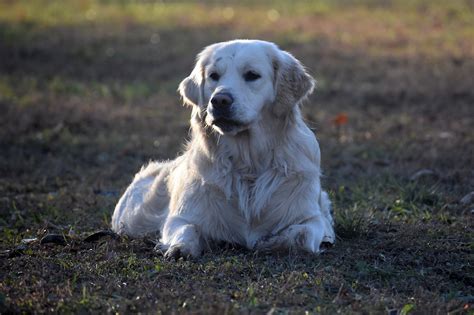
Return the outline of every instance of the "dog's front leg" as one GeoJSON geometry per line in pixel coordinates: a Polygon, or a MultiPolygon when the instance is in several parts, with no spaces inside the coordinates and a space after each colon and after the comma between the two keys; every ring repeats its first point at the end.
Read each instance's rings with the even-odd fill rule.
{"type": "Polygon", "coordinates": [[[163,251],[166,258],[177,258],[181,256],[186,257],[192,256],[193,257],[199,257],[202,251],[202,245],[201,234],[198,228],[195,224],[192,224],[184,218],[179,216],[172,216],[167,218],[164,226],[160,243],[156,248],[163,251]]]}

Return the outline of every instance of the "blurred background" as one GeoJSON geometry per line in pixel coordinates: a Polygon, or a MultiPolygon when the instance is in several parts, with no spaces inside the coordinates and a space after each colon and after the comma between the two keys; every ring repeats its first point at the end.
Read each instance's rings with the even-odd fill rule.
{"type": "Polygon", "coordinates": [[[176,91],[179,82],[191,72],[197,52],[210,43],[238,38],[257,38],[274,42],[300,59],[319,83],[317,89],[304,106],[304,118],[317,135],[322,149],[323,184],[330,192],[335,204],[338,233],[342,241],[360,239],[388,224],[407,226],[406,235],[435,227],[435,231],[457,231],[462,239],[466,222],[472,222],[472,198],[461,201],[474,187],[474,2],[467,0],[440,1],[432,0],[202,1],[142,1],[80,0],[74,1],[0,0],[0,227],[2,248],[9,248],[27,235],[41,235],[47,229],[82,232],[107,227],[115,203],[140,166],[151,159],[171,159],[181,152],[188,134],[190,109],[183,107],[176,91]]]}

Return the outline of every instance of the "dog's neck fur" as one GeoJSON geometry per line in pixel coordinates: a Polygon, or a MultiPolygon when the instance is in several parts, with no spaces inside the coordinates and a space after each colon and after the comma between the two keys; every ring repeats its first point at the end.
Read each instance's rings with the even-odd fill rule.
{"type": "MultiPolygon", "coordinates": [[[[195,158],[206,159],[211,166],[226,174],[232,171],[238,172],[244,177],[255,177],[271,168],[288,172],[287,160],[293,160],[281,155],[289,154],[297,155],[304,152],[283,152],[276,148],[294,148],[296,143],[301,140],[295,129],[303,124],[294,122],[303,119],[298,105],[296,106],[284,116],[277,118],[267,119],[267,115],[274,115],[270,110],[263,111],[261,119],[250,127],[234,136],[222,136],[205,124],[204,120],[196,109],[191,120],[192,135],[190,148],[200,148],[194,152],[200,156],[195,158]]],[[[317,161],[319,166],[319,155],[317,161]]]]}
{"type": "Polygon", "coordinates": [[[186,154],[190,156],[189,162],[194,164],[193,169],[200,169],[199,174],[207,174],[199,178],[203,183],[210,185],[223,192],[228,200],[234,200],[246,219],[251,222],[252,218],[259,218],[263,210],[275,191],[285,179],[298,182],[304,178],[319,178],[319,150],[315,137],[303,121],[299,107],[295,106],[291,111],[284,116],[270,118],[265,115],[275,115],[269,111],[263,111],[261,119],[253,124],[249,129],[234,136],[221,136],[205,124],[204,120],[196,109],[191,120],[192,139],[186,154]]]}

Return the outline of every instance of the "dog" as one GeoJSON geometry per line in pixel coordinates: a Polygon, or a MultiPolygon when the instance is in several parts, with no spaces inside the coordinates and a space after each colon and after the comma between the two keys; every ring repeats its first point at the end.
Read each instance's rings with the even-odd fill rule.
{"type": "Polygon", "coordinates": [[[311,253],[320,253],[322,243],[334,244],[335,238],[330,201],[326,192],[321,189],[320,150],[315,136],[302,119],[300,105],[314,89],[315,81],[296,58],[269,42],[257,40],[235,40],[209,45],[197,57],[195,67],[189,76],[181,82],[178,89],[185,105],[192,107],[190,139],[184,154],[171,161],[150,163],[138,172],[116,206],[112,219],[112,229],[119,234],[137,237],[153,234],[161,236],[157,247],[167,258],[185,256],[199,257],[211,242],[226,242],[259,251],[289,250],[294,249],[311,253]]]}

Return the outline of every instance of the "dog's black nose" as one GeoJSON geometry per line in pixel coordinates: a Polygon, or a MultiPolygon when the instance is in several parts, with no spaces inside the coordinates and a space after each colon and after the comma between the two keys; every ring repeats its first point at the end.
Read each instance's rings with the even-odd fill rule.
{"type": "Polygon", "coordinates": [[[212,104],[216,109],[225,110],[229,109],[233,102],[233,98],[232,97],[229,93],[217,93],[212,97],[211,102],[212,104]]]}

